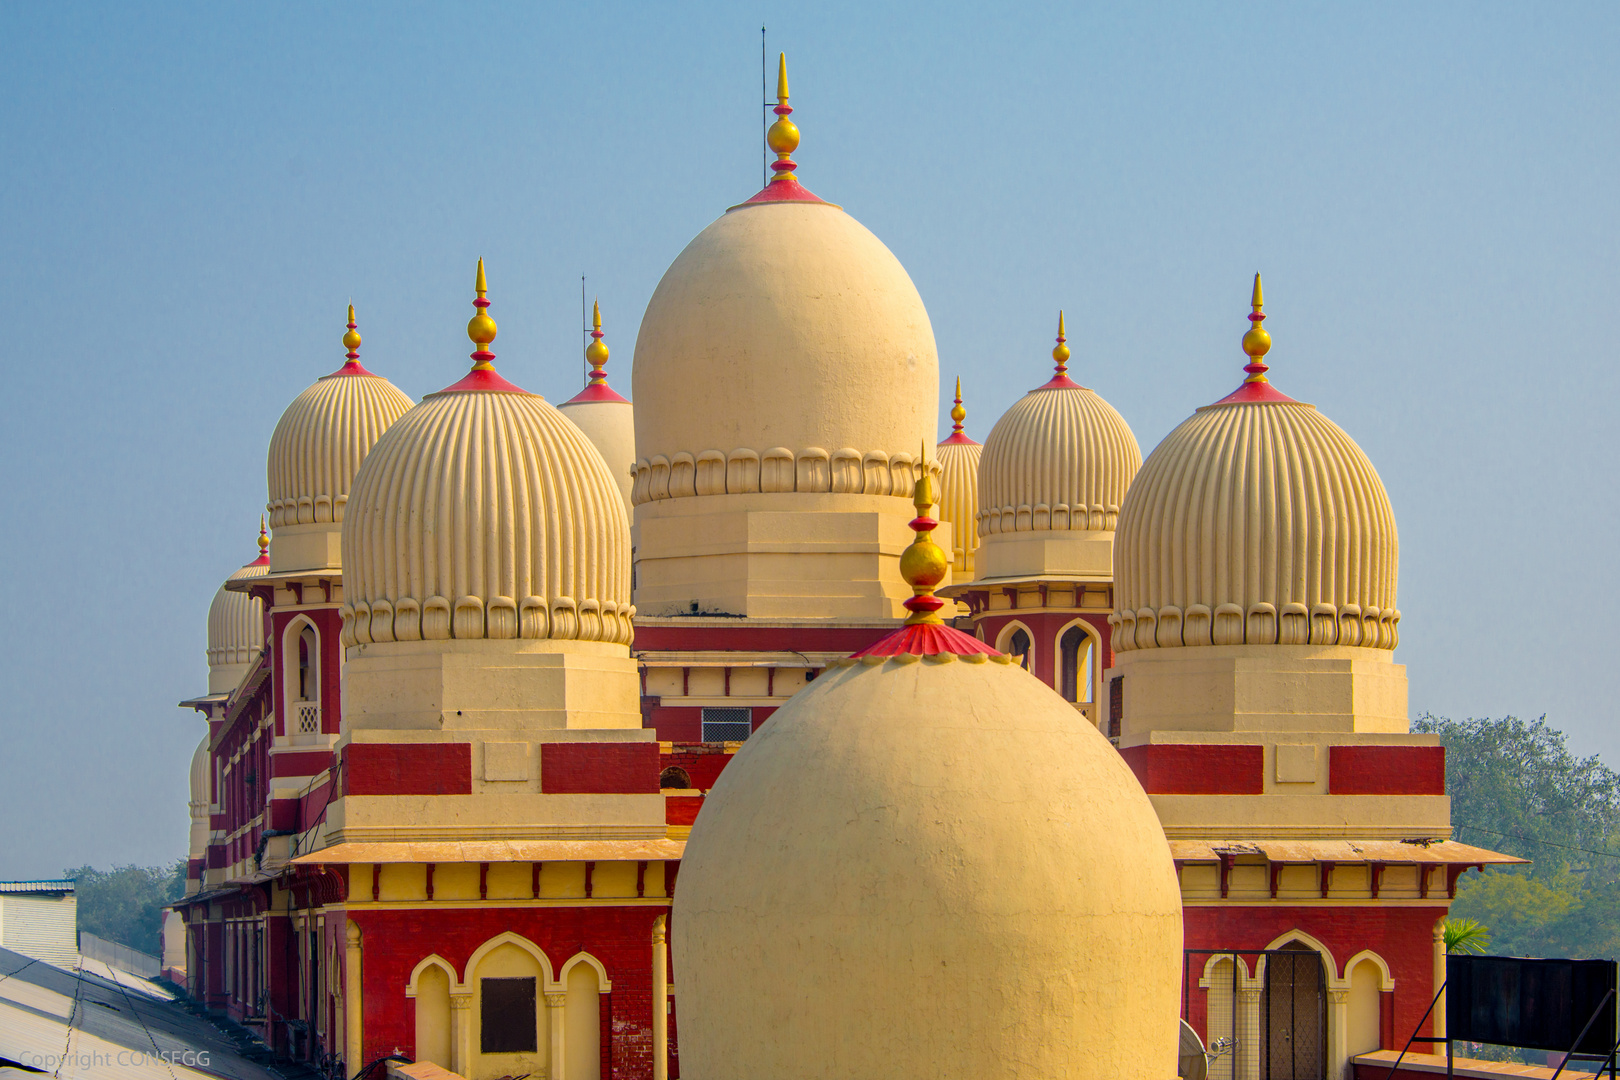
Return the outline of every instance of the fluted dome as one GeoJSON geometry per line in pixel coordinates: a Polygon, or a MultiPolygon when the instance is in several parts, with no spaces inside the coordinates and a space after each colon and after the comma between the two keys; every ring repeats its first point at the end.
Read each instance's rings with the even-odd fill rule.
{"type": "MultiPolygon", "coordinates": [[[[264,646],[263,602],[245,593],[228,589],[222,583],[210,605],[207,626],[208,685],[210,694],[228,693],[235,690],[264,646]]],[[[262,549],[259,557],[230,575],[227,582],[266,575],[269,569],[269,559],[262,549]]]]}
{"type": "MultiPolygon", "coordinates": [[[[206,817],[210,801],[211,771],[209,736],[205,733],[193,754],[189,772],[189,805],[192,818],[206,817]]],[[[200,854],[194,847],[192,852],[193,856],[200,854]]]]}
{"type": "Polygon", "coordinates": [[[636,413],[637,474],[632,498],[637,505],[664,498],[742,492],[835,492],[905,495],[894,484],[889,465],[898,457],[908,470],[922,444],[933,445],[939,368],[930,320],[915,287],[896,257],[866,228],[832,203],[801,201],[754,201],[733,208],[701,232],[668,268],[652,297],[638,335],[633,368],[634,397],[646,406],[636,413]]]}
{"type": "Polygon", "coordinates": [[[1121,757],[1082,716],[1028,672],[984,657],[898,655],[833,668],[787,702],[744,745],[711,790],[686,846],[671,922],[680,1000],[682,1069],[707,1080],[845,1077],[855,1080],[1044,1077],[1159,1080],[1174,1075],[1182,941],[1180,893],[1168,846],[1150,801],[1121,757]]]}
{"type": "MultiPolygon", "coordinates": [[[[1224,400],[1200,409],[1167,436],[1142,467],[1122,509],[1116,545],[1115,651],[1189,645],[1283,644],[1342,645],[1394,649],[1397,642],[1398,533],[1389,498],[1371,462],[1351,437],[1314,407],[1280,394],[1264,377],[1268,335],[1253,345],[1250,379],[1224,400]]],[[[1256,284],[1256,333],[1262,334],[1256,284]]]]}
{"type": "Polygon", "coordinates": [[[383,433],[356,476],[343,530],[344,644],[460,638],[585,640],[627,644],[631,641],[630,542],[625,506],[602,457],[579,430],[544,399],[509,384],[487,363],[494,356],[481,348],[474,371],[454,386],[428,397],[383,433]]]}
{"type": "Polygon", "coordinates": [[[632,477],[635,471],[635,417],[633,404],[609,386],[604,366],[609,356],[609,350],[602,340],[600,306],[593,307],[593,341],[586,349],[586,357],[593,369],[588,385],[578,394],[558,407],[559,411],[578,426],[603,457],[623,497],[627,511],[631,508],[632,477]]]}
{"type": "Polygon", "coordinates": [[[954,425],[953,434],[938,444],[937,458],[941,467],[939,508],[941,519],[951,523],[953,580],[957,585],[972,580],[975,570],[975,554],[979,546],[976,524],[978,504],[978,471],[982,446],[967,436],[963,428],[966,413],[963,407],[960,383],[958,378],[954,403],[951,413],[954,425]]]}
{"type": "Polygon", "coordinates": [[[981,542],[979,578],[1061,574],[1107,578],[1111,572],[1111,543],[1121,505],[1141,463],[1141,452],[1129,426],[1115,408],[1092,390],[1075,383],[1066,373],[1068,354],[1061,315],[1054,378],[1023,396],[998,420],[986,440],[979,465],[977,529],[981,542]]]}
{"type": "Polygon", "coordinates": [[[352,306],[350,310],[350,357],[340,369],[320,379],[297,396],[282,414],[272,435],[267,460],[268,510],[276,538],[272,557],[277,571],[338,567],[337,538],[353,480],[365,457],[384,431],[414,405],[411,399],[385,379],[368,371],[358,361],[359,334],[355,333],[352,306]]]}

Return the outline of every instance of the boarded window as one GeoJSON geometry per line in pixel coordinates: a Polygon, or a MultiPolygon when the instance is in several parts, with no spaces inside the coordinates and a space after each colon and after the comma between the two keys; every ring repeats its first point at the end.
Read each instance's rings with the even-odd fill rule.
{"type": "Polygon", "coordinates": [[[518,978],[485,978],[481,980],[481,1053],[533,1053],[537,1048],[536,980],[532,977],[518,978]]]}
{"type": "Polygon", "coordinates": [[[1109,709],[1109,718],[1108,737],[1116,739],[1120,737],[1123,712],[1123,676],[1117,676],[1110,680],[1109,709]]]}

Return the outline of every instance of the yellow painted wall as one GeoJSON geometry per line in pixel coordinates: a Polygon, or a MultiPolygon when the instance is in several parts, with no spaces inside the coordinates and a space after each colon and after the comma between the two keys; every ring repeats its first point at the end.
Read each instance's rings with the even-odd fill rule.
{"type": "Polygon", "coordinates": [[[1380,1049],[1380,1008],[1379,988],[1382,974],[1371,960],[1361,960],[1351,972],[1348,1011],[1347,1051],[1351,1056],[1380,1049]]]}
{"type": "Polygon", "coordinates": [[[589,964],[579,963],[569,971],[566,984],[565,1028],[564,1051],[566,1080],[600,1080],[600,987],[598,974],[589,964]]]}
{"type": "Polygon", "coordinates": [[[451,1041],[450,982],[445,970],[435,965],[424,970],[418,978],[415,1002],[415,1060],[433,1062],[446,1069],[451,1068],[451,1041]]]}

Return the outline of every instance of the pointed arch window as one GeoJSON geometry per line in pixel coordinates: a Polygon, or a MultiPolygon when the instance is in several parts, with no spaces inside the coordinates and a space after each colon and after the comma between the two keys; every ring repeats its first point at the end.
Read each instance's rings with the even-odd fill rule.
{"type": "Polygon", "coordinates": [[[1060,690],[1066,701],[1078,704],[1092,704],[1094,696],[1094,639],[1079,626],[1071,626],[1059,640],[1060,664],[1060,690]]]}

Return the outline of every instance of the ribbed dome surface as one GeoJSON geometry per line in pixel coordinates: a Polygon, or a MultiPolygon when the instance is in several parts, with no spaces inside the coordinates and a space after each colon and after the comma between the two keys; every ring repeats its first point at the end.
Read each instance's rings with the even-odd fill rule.
{"type": "Polygon", "coordinates": [[[957,441],[948,439],[938,445],[936,455],[942,469],[940,482],[939,511],[941,519],[950,523],[952,527],[954,581],[958,583],[971,579],[974,573],[976,552],[979,546],[976,522],[978,503],[978,473],[982,448],[980,444],[964,439],[957,441]]]}
{"type": "Polygon", "coordinates": [[[638,335],[633,368],[637,470],[633,503],[714,494],[799,491],[908,496],[912,464],[922,445],[933,446],[939,371],[930,320],[913,283],[895,256],[866,228],[833,204],[776,202],[736,207],[705,228],[675,259],[652,296],[638,335]]]}
{"type": "MultiPolygon", "coordinates": [[[[227,590],[222,584],[210,605],[207,628],[207,655],[210,668],[250,663],[264,646],[263,607],[261,601],[242,592],[227,590]]],[[[264,576],[268,570],[268,562],[262,559],[244,566],[229,577],[228,581],[264,576]]]]}
{"type": "Polygon", "coordinates": [[[430,396],[383,433],[356,477],[341,540],[347,602],[343,609],[345,644],[444,638],[536,638],[594,640],[628,644],[631,640],[630,541],[626,511],[619,491],[598,452],[575,425],[537,395],[495,391],[447,392],[430,396]]]}
{"type": "Polygon", "coordinates": [[[385,379],[364,371],[354,372],[344,369],[322,378],[298,395],[283,413],[273,433],[267,459],[268,505],[271,527],[322,522],[341,522],[352,482],[364,458],[383,432],[413,406],[412,400],[385,379]]]}
{"type": "Polygon", "coordinates": [[[1167,436],[1141,469],[1122,509],[1115,545],[1117,602],[1115,650],[1212,644],[1333,644],[1393,649],[1396,645],[1397,528],[1388,496],[1370,460],[1343,430],[1309,405],[1284,399],[1213,404],[1201,409],[1167,436]]]}
{"type": "MultiPolygon", "coordinates": [[[[189,773],[189,806],[193,817],[206,816],[210,800],[210,782],[211,776],[209,742],[209,736],[205,734],[194,752],[189,773]]],[[[193,850],[192,856],[202,854],[193,850]]]]}
{"type": "Polygon", "coordinates": [[[711,790],[686,846],[670,924],[680,989],[682,1071],[709,1080],[915,1080],[1062,1077],[1078,1080],[1159,1080],[1174,1074],[1182,940],[1181,899],[1170,851],[1152,804],[1117,750],[1052,690],[1017,666],[947,657],[869,657],[831,669],[788,701],[746,742],[711,790]]]}
{"type": "Polygon", "coordinates": [[[980,535],[1048,530],[1113,531],[1126,493],[1142,461],[1139,446],[1123,417],[1094,391],[1078,386],[1038,388],[1021,398],[1000,418],[986,440],[980,462],[978,531],[980,535]]]}

